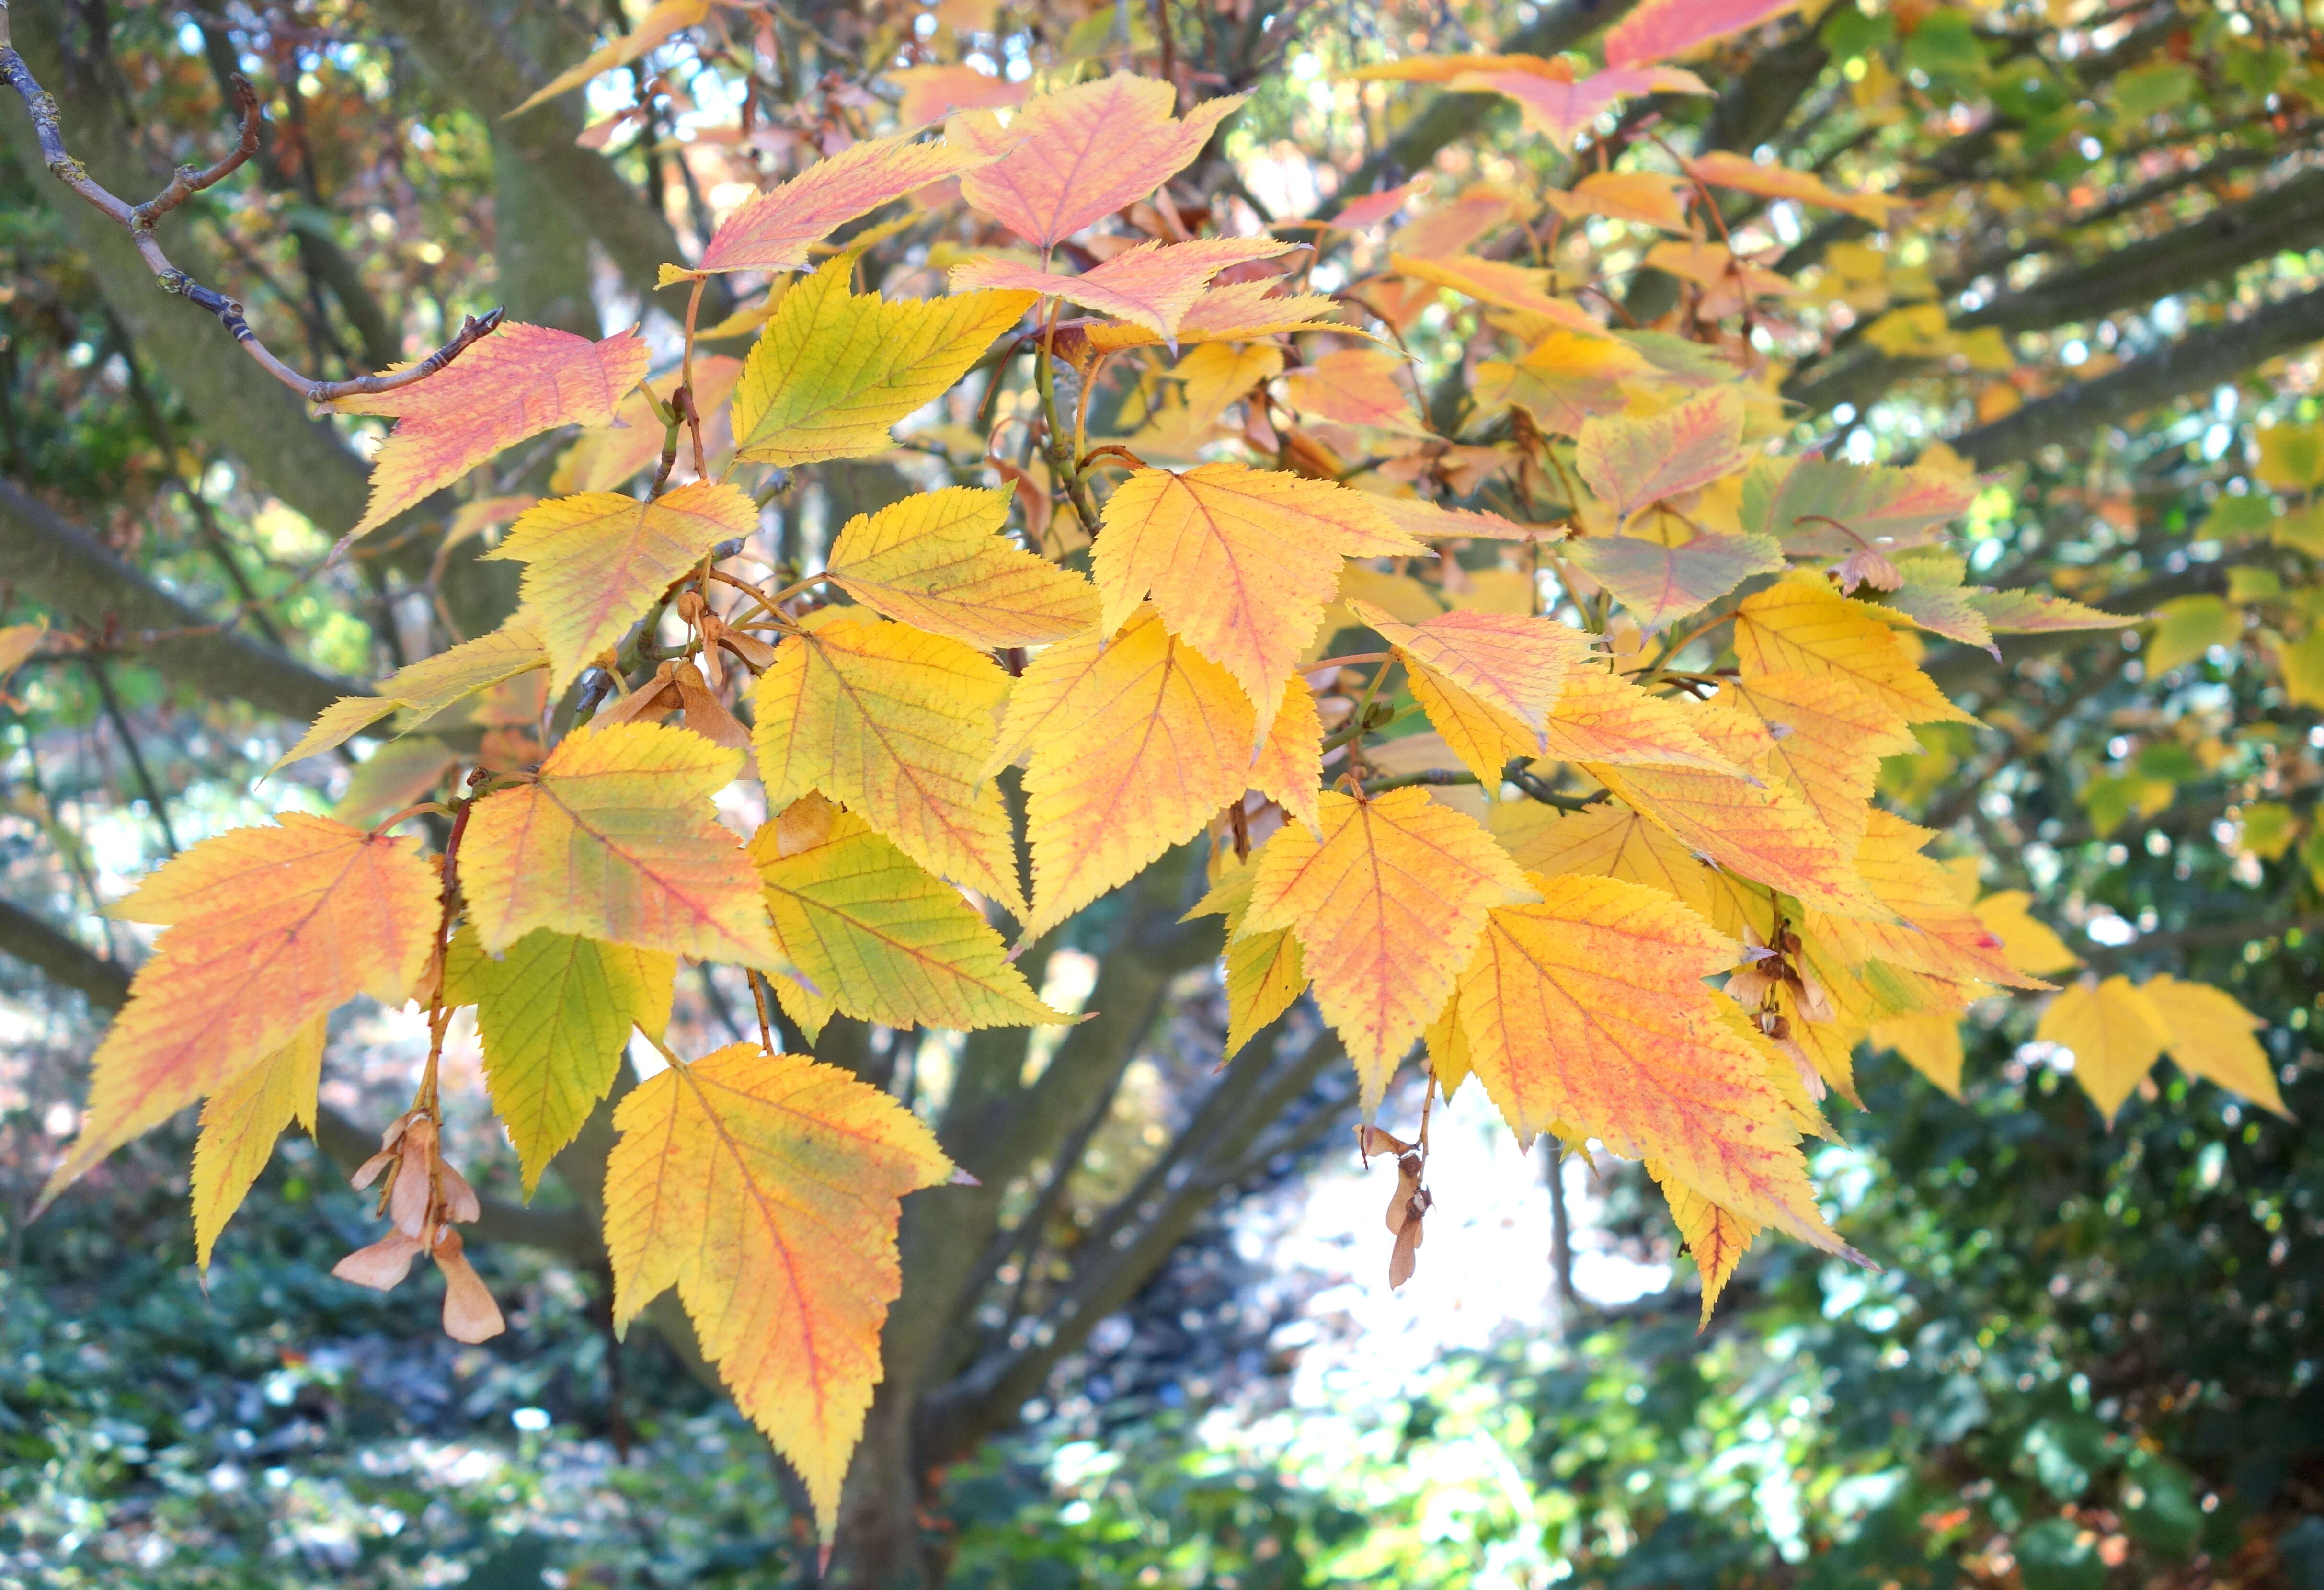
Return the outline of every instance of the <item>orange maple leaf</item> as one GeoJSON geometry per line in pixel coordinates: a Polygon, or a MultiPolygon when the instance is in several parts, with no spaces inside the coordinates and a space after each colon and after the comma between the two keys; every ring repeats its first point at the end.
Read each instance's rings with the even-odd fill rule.
{"type": "Polygon", "coordinates": [[[1874,898],[1814,811],[1787,783],[1764,781],[1774,737],[1735,707],[1715,700],[1686,711],[1685,720],[1711,749],[1726,758],[1729,771],[1710,772],[1676,766],[1581,763],[1618,798],[1663,827],[1691,848],[1732,872],[1794,894],[1806,906],[1847,917],[1883,920],[1890,912],[1874,898]],[[1763,781],[1755,785],[1735,776],[1737,768],[1763,781]]]}
{"type": "Polygon", "coordinates": [[[560,691],[652,608],[672,582],[690,570],[720,542],[744,539],[757,528],[758,507],[732,484],[696,481],[647,502],[610,492],[592,492],[537,504],[520,517],[502,542],[484,557],[522,562],[521,612],[548,650],[552,662],[552,694],[560,691]]]}
{"type": "Polygon", "coordinates": [[[1878,765],[1883,758],[1918,751],[1921,745],[1897,713],[1847,679],[1826,675],[1781,671],[1755,675],[1730,687],[1732,703],[1764,724],[1775,738],[1771,762],[1819,816],[1841,854],[1855,856],[1865,837],[1878,765]]]}
{"type": "Polygon", "coordinates": [[[454,364],[425,380],[383,393],[345,397],[329,405],[341,412],[393,415],[399,421],[374,458],[367,512],[348,535],[363,535],[516,442],[560,425],[608,425],[620,401],[645,374],[650,350],[632,331],[597,341],[549,328],[511,322],[473,345],[454,364]]]}
{"type": "Polygon", "coordinates": [[[784,964],[770,935],[756,873],[736,837],[717,822],[711,797],[736,777],[743,757],[687,730],[639,722],[577,731],[551,751],[534,781],[488,795],[472,809],[458,857],[459,879],[471,921],[485,951],[496,955],[537,928],[652,950],[769,968],[784,964]]]}
{"type": "Polygon", "coordinates": [[[1129,249],[1075,276],[1056,275],[1021,262],[980,256],[953,267],[949,279],[953,290],[996,289],[1050,294],[1150,329],[1175,343],[1182,320],[1216,273],[1228,266],[1282,254],[1293,245],[1265,238],[1208,238],[1177,243],[1148,242],[1129,249]]]}
{"type": "Polygon", "coordinates": [[[171,861],[107,915],[168,927],[96,1055],[82,1129],[41,1194],[40,1209],[112,1151],[194,1101],[223,1089],[290,1043],[312,1020],[364,992],[391,1005],[401,1004],[423,969],[438,917],[438,876],[412,840],[377,836],[322,818],[285,812],[278,825],[238,828],[200,843],[171,861]]]}
{"type": "Polygon", "coordinates": [[[1394,526],[1367,496],[1333,484],[1215,462],[1179,474],[1159,469],[1138,469],[1107,502],[1092,563],[1108,632],[1118,631],[1149,596],[1168,629],[1232,675],[1259,712],[1261,730],[1273,719],[1286,681],[1321,624],[1345,557],[1411,555],[1423,548],[1394,526]]]}
{"type": "Polygon", "coordinates": [[[1625,1158],[1657,1160],[1688,1186],[1746,1217],[1786,1230],[1824,1251],[1844,1251],[1819,1211],[1800,1151],[1794,1111],[1773,1083],[1766,1058],[1722,1018],[1703,978],[1734,965],[1740,948],[1670,896],[1613,879],[1533,875],[1540,903],[1496,907],[1459,985],[1471,1067],[1522,1142],[1554,1123],[1599,1139],[1625,1158]]]}
{"type": "Polygon", "coordinates": [[[1343,349],[1322,356],[1310,365],[1293,370],[1284,377],[1286,403],[1297,413],[1341,424],[1414,432],[1420,429],[1414,418],[1414,396],[1402,378],[1407,362],[1397,354],[1369,349],[1343,349]]]}
{"type": "Polygon", "coordinates": [[[945,1182],[954,1168],[927,1127],[887,1095],[835,1068],[740,1043],[657,1074],[627,1095],[613,1115],[620,1137],[606,1161],[604,1238],[615,1279],[614,1327],[623,1330],[657,1297],[675,1285],[700,1340],[738,1404],[801,1474],[825,1539],[835,1530],[841,1484],[881,1370],[879,1333],[901,1283],[895,1241],[903,1194],[945,1182]]]}
{"type": "Polygon", "coordinates": [[[972,208],[1000,221],[1038,247],[1048,248],[1105,216],[1146,197],[1194,158],[1220,123],[1241,106],[1244,95],[1207,99],[1181,119],[1172,116],[1177,91],[1169,83],[1118,72],[1108,78],[1031,99],[1003,127],[992,111],[970,112],[947,123],[946,138],[960,147],[994,157],[993,162],[963,176],[961,192],[972,208]]]}
{"type": "Polygon", "coordinates": [[[1320,838],[1296,824],[1280,829],[1255,857],[1250,901],[1238,938],[1287,929],[1297,938],[1320,1010],[1338,1032],[1357,1068],[1366,1117],[1378,1106],[1391,1073],[1444,1004],[1478,943],[1489,909],[1531,895],[1522,874],[1484,827],[1418,789],[1402,789],[1366,800],[1328,791],[1320,798],[1320,838]]]}
{"type": "Polygon", "coordinates": [[[1279,764],[1253,767],[1255,720],[1250,703],[1226,671],[1171,634],[1150,608],[1142,608],[1110,640],[1096,630],[1044,651],[1011,691],[998,744],[983,770],[988,775],[1020,758],[1027,758],[1028,826],[1035,879],[1034,910],[1025,927],[1028,940],[1130,878],[1172,846],[1195,836],[1227,804],[1260,779],[1290,787],[1268,791],[1293,810],[1314,813],[1321,726],[1304,682],[1288,680],[1277,722],[1305,733],[1305,767],[1296,770],[1292,746],[1278,749],[1279,764]]]}
{"type": "Polygon", "coordinates": [[[701,273],[800,269],[809,263],[811,247],[844,224],[922,188],[991,163],[997,154],[943,142],[914,142],[908,134],[857,143],[773,189],[748,199],[720,224],[695,268],[701,273]]]}

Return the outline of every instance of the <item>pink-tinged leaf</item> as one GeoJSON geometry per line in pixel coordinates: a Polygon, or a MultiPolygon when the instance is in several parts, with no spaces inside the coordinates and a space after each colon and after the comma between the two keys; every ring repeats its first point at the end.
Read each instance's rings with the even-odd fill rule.
{"type": "MultiPolygon", "coordinates": [[[[1183,344],[1249,341],[1301,330],[1351,331],[1338,320],[1336,300],[1318,293],[1274,294],[1274,281],[1252,281],[1212,287],[1198,297],[1178,323],[1177,340],[1183,344]]],[[[1092,352],[1111,353],[1163,340],[1145,327],[1127,325],[1095,325],[1082,333],[1092,352]]]]}
{"type": "Polygon", "coordinates": [[[383,393],[350,395],[328,405],[340,412],[392,415],[400,421],[374,457],[368,508],[350,536],[366,533],[516,442],[563,424],[595,426],[611,423],[621,398],[644,376],[650,355],[646,342],[629,331],[599,341],[548,328],[512,322],[481,339],[447,367],[425,380],[383,393]]]}
{"type": "Polygon", "coordinates": [[[1241,106],[1244,96],[1206,100],[1180,119],[1172,116],[1176,92],[1170,84],[1118,72],[1106,79],[1035,98],[1024,105],[1005,127],[991,110],[967,113],[947,124],[947,137],[955,146],[989,156],[993,162],[962,177],[962,193],[973,208],[992,217],[1039,248],[1053,245],[1112,212],[1147,197],[1194,158],[1220,123],[1241,106]]]}
{"type": "Polygon", "coordinates": [[[1658,67],[1641,69],[1608,69],[1577,80],[1565,80],[1536,72],[1521,70],[1480,70],[1455,79],[1452,86],[1456,91],[1497,92],[1517,101],[1526,127],[1565,147],[1599,116],[1622,99],[1650,93],[1711,94],[1710,87],[1693,73],[1678,68],[1658,67]]]}
{"type": "Polygon", "coordinates": [[[1566,554],[1619,599],[1626,613],[1643,628],[1652,629],[1697,610],[1735,588],[1745,578],[1785,567],[1781,547],[1766,536],[1704,534],[1679,546],[1669,546],[1633,536],[1599,537],[1571,542],[1566,554]]]}
{"type": "Polygon", "coordinates": [[[1371,349],[1345,349],[1328,354],[1284,376],[1286,402],[1295,413],[1351,426],[1416,432],[1413,396],[1405,381],[1406,361],[1398,354],[1371,349]]]}
{"type": "Polygon", "coordinates": [[[1384,190],[1357,198],[1345,206],[1329,223],[1335,229],[1363,230],[1385,222],[1425,190],[1427,179],[1424,177],[1384,190]]]}
{"type": "Polygon", "coordinates": [[[1740,396],[1733,388],[1720,388],[1647,419],[1593,418],[1581,429],[1575,461],[1584,480],[1620,522],[1642,508],[1708,485],[1742,467],[1748,458],[1742,442],[1744,411],[1740,396]]]}
{"type": "Polygon", "coordinates": [[[1605,35],[1605,58],[1609,67],[1634,67],[1671,60],[1699,46],[1760,24],[1796,8],[1800,0],[1646,0],[1605,35]]]}
{"type": "Polygon", "coordinates": [[[1511,362],[1487,359],[1477,365],[1471,392],[1480,411],[1490,413],[1513,405],[1526,409],[1540,428],[1559,435],[1576,436],[1591,417],[1617,414],[1629,403],[1622,386],[1624,381],[1653,374],[1655,366],[1630,346],[1601,334],[1588,334],[1555,329],[1520,359],[1511,362]]]}
{"type": "Polygon", "coordinates": [[[747,200],[721,223],[696,268],[704,272],[790,270],[808,264],[810,247],[841,226],[926,186],[992,163],[994,152],[941,142],[914,143],[906,134],[854,144],[839,155],[819,162],[778,188],[747,200]]]}
{"type": "Polygon", "coordinates": [[[1997,590],[1979,589],[1969,592],[1969,603],[1982,614],[1993,633],[2007,634],[2123,627],[2141,621],[2141,615],[2116,616],[2063,597],[2019,589],[1997,590]]]}
{"type": "Polygon", "coordinates": [[[899,125],[911,129],[927,125],[956,112],[1011,108],[1022,104],[1031,92],[1030,81],[1013,81],[982,73],[966,65],[929,65],[894,69],[883,74],[902,90],[897,110],[899,125]]]}
{"type": "Polygon", "coordinates": [[[1872,190],[1846,194],[1833,189],[1813,173],[1780,165],[1757,163],[1746,155],[1726,151],[1711,151],[1686,163],[1688,170],[1697,180],[1712,185],[1740,190],[1764,197],[1786,199],[1839,210],[1857,217],[1877,227],[1886,226],[1890,212],[1903,204],[1901,198],[1872,190]]]}
{"type": "Polygon", "coordinates": [[[1213,238],[1177,243],[1148,242],[1118,254],[1079,276],[1056,275],[1022,263],[987,257],[973,258],[952,269],[949,281],[953,290],[999,289],[1052,294],[1153,330],[1175,341],[1182,320],[1216,273],[1231,265],[1280,255],[1294,245],[1266,238],[1213,238]]]}
{"type": "Polygon", "coordinates": [[[1392,251],[1423,259],[1459,254],[1515,217],[1531,212],[1531,206],[1512,190],[1491,182],[1474,184],[1450,202],[1432,208],[1412,217],[1393,234],[1388,243],[1392,251]]]}
{"type": "Polygon", "coordinates": [[[1745,531],[1775,536],[1790,554],[1842,557],[1868,546],[1888,553],[1937,540],[1936,532],[1968,511],[1978,490],[1978,483],[1931,469],[1866,466],[1805,458],[1794,462],[1767,461],[1754,467],[1744,483],[1739,519],[1745,531]]]}

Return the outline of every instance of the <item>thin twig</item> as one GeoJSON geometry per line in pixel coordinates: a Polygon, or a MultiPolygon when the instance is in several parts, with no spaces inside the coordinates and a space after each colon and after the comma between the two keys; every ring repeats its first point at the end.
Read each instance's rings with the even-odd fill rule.
{"type": "Polygon", "coordinates": [[[233,81],[241,125],[238,148],[208,168],[180,167],[159,194],[143,204],[131,206],[95,180],[64,143],[57,102],[39,83],[13,43],[7,5],[0,0],[0,82],[15,90],[26,106],[48,171],[125,231],[163,291],[181,298],[216,317],[244,349],[267,373],[318,406],[351,396],[377,394],[412,385],[437,373],[502,323],[503,310],[467,319],[458,335],[433,354],[403,370],[336,382],[318,381],[301,374],[263,346],[247,323],[244,304],[200,283],[173,264],[161,248],[154,228],[160,218],[240,167],[259,148],[260,105],[255,92],[238,76],[233,81]]]}

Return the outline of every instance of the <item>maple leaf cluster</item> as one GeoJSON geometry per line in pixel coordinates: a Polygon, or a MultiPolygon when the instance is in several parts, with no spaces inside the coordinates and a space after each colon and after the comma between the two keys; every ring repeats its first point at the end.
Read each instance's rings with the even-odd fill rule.
{"type": "MultiPolygon", "coordinates": [[[[206,1098],[193,1182],[203,1262],[286,1123],[313,1119],[326,1018],[356,994],[426,1011],[434,1044],[421,1090],[370,1167],[392,1230],[339,1273],[389,1287],[424,1253],[447,1274],[446,1327],[473,1340],[501,1326],[454,1230],[477,1203],[441,1151],[436,1061],[452,1012],[473,1008],[491,1096],[532,1188],[613,1086],[633,1034],[663,1044],[680,961],[743,967],[811,1040],[834,1017],[958,1030],[1062,1022],[1011,956],[1183,845],[1205,844],[1234,1053],[1304,995],[1337,1036],[1359,1077],[1369,1147],[1396,1163],[1391,1281],[1414,1272],[1427,1207],[1426,1151],[1370,1124],[1407,1056],[1424,1055],[1431,1105],[1474,1081],[1516,1134],[1645,1161],[1704,1273],[1704,1311],[1763,1227],[1842,1255],[1802,1154],[1868,1039],[1956,1090],[1966,1010],[2077,964],[2048,929],[1872,799],[1883,759],[1918,754],[1917,727],[1970,721],[1919,665],[1921,633],[1986,646],[1997,633],[2125,623],[2058,597],[1973,587],[1945,538],[1978,488],[1957,459],[1883,468],[1776,451],[1787,422],[1751,332],[1794,288],[1706,226],[1698,197],[1719,186],[1878,219],[1895,201],[1728,157],[1582,176],[1547,208],[1663,229],[1648,261],[1687,284],[1683,310],[1645,330],[1601,319],[1564,274],[1469,252],[1510,209],[1490,191],[1424,209],[1416,187],[1355,199],[1319,235],[1195,236],[1167,190],[1239,106],[1124,73],[1039,92],[934,67],[907,82],[899,133],[844,150],[741,204],[673,283],[764,277],[747,358],[696,353],[651,378],[647,342],[504,325],[438,375],[343,407],[391,416],[361,535],[534,436],[578,425],[549,500],[476,498],[456,537],[505,524],[489,556],[521,564],[521,606],[508,622],[331,707],[283,760],[460,719],[487,731],[472,769],[428,761],[410,807],[375,828],[294,813],[195,846],[114,910],[165,929],[97,1057],[87,1120],[46,1197],[180,1108],[206,1098]],[[933,489],[844,523],[817,570],[779,570],[750,551],[762,503],[815,464],[890,453],[898,424],[1027,360],[1038,446],[1013,463],[980,435],[992,483],[933,489]],[[1457,436],[1425,423],[1396,337],[1447,302],[1491,328],[1457,436]],[[919,299],[858,286],[878,226],[839,246],[834,233],[906,199],[974,230],[919,299]],[[1319,254],[1412,210],[1375,278],[1336,296],[1313,290],[1319,254]],[[1121,441],[1087,446],[1090,394],[1129,375],[1121,441]],[[393,830],[423,813],[446,820],[440,858],[393,830]],[[740,781],[766,815],[747,837],[727,824],[740,781]],[[1491,480],[1508,513],[1456,505],[1491,480]]],[[[668,1061],[620,1102],[603,1199],[618,1326],[673,1289],[739,1403],[799,1470],[826,1536],[880,1370],[879,1332],[899,1290],[898,1200],[954,1176],[932,1132],[886,1093],[774,1044],[668,1061]]],[[[1609,33],[1602,68],[1525,56],[1417,58],[1370,74],[1506,95],[1561,148],[1628,97],[1707,91],[1674,58],[1781,8],[1650,0],[1609,33]]],[[[2059,993],[2041,1027],[2109,1114],[2160,1054],[2280,1110],[2248,1014],[2216,988],[2116,978],[2059,993]]],[[[641,55],[707,9],[673,0],[543,94],[641,55]]]]}

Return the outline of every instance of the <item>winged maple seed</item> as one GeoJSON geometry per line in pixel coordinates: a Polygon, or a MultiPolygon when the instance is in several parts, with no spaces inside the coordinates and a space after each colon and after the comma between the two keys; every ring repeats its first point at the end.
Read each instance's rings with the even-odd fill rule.
{"type": "Polygon", "coordinates": [[[475,1344],[501,1334],[505,1327],[500,1309],[466,1258],[454,1223],[476,1221],[482,1210],[478,1197],[466,1179],[441,1157],[439,1123],[417,1110],[398,1117],[383,1134],[381,1150],[359,1168],[351,1179],[357,1191],[381,1181],[378,1209],[394,1226],[389,1236],[341,1260],[332,1272],[341,1279],[383,1291],[401,1284],[416,1258],[424,1253],[434,1260],[446,1280],[443,1329],[456,1340],[475,1344]]]}

